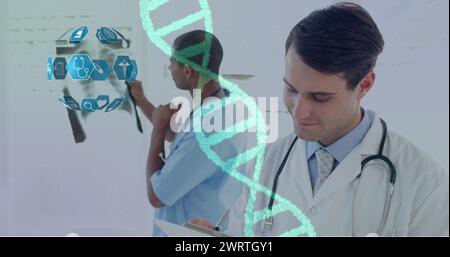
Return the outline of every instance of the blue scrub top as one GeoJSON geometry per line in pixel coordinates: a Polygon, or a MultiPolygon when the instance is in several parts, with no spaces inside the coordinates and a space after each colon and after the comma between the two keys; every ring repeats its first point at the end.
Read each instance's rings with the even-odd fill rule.
{"type": "MultiPolygon", "coordinates": [[[[233,178],[212,162],[200,148],[199,143],[194,132],[182,132],[177,134],[171,146],[169,155],[163,168],[155,173],[151,178],[152,186],[155,194],[166,206],[162,208],[155,209],[155,218],[161,219],[176,224],[182,224],[196,217],[206,218],[210,222],[216,223],[239,197],[242,191],[242,184],[233,178]]],[[[223,160],[228,160],[239,155],[238,147],[235,140],[242,140],[242,135],[237,135],[234,140],[226,140],[212,147],[213,151],[223,160]]],[[[153,226],[153,236],[166,236],[157,226],[153,226]]]]}

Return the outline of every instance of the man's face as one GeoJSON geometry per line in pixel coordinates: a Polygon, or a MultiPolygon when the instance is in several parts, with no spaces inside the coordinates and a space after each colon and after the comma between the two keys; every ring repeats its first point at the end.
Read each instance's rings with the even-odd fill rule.
{"type": "Polygon", "coordinates": [[[305,140],[310,141],[318,141],[325,145],[330,145],[347,133],[359,122],[360,100],[362,95],[357,93],[360,86],[354,90],[348,89],[346,80],[340,74],[336,75],[325,74],[318,72],[303,62],[292,46],[288,52],[285,63],[284,94],[284,102],[292,117],[296,135],[305,140]]]}
{"type": "Polygon", "coordinates": [[[187,82],[187,78],[185,73],[184,72],[184,66],[177,62],[174,57],[170,58],[170,64],[169,69],[171,73],[172,77],[173,80],[177,87],[178,88],[184,90],[189,89],[189,86],[187,82]]]}

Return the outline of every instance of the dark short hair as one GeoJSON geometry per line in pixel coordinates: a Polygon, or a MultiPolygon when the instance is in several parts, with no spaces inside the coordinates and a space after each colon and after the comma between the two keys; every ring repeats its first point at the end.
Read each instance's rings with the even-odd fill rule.
{"type": "MultiPolygon", "coordinates": [[[[219,74],[220,67],[223,57],[223,49],[221,44],[217,37],[210,33],[202,30],[194,30],[181,35],[175,39],[174,44],[174,50],[179,51],[199,44],[205,41],[207,37],[211,40],[209,55],[208,65],[207,67],[209,71],[215,73],[219,74]]],[[[188,60],[202,66],[204,54],[198,54],[198,55],[188,58],[188,60]]]]}
{"type": "Polygon", "coordinates": [[[306,64],[319,72],[330,74],[338,74],[343,73],[348,85],[349,89],[354,90],[363,78],[375,67],[378,56],[383,51],[384,43],[383,37],[374,21],[366,10],[362,7],[356,4],[350,3],[339,3],[314,11],[298,23],[291,31],[286,42],[286,55],[292,44],[295,48],[296,52],[306,64]]]}

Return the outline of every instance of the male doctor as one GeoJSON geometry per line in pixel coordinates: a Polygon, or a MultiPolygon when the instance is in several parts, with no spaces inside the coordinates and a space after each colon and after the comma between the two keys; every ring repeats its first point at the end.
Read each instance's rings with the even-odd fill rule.
{"type": "MultiPolygon", "coordinates": [[[[194,110],[186,117],[187,121],[178,133],[174,132],[171,123],[172,117],[177,110],[171,109],[170,105],[162,105],[156,108],[148,101],[143,92],[142,83],[138,81],[128,85],[130,85],[137,104],[153,124],[150,147],[147,160],[146,178],[147,192],[149,201],[155,209],[155,218],[178,224],[182,224],[197,216],[207,217],[211,222],[221,224],[225,213],[240,195],[242,185],[224,172],[204,153],[196,136],[197,132],[193,128],[194,110]],[[164,145],[164,140],[171,141],[170,154],[163,159],[161,157],[165,150],[164,145]]],[[[171,64],[169,68],[177,88],[187,91],[199,101],[198,105],[207,108],[214,102],[227,96],[229,92],[216,80],[188,65],[177,61],[176,55],[170,59],[171,64]],[[203,87],[196,96],[195,90],[203,87]]],[[[223,55],[223,49],[219,40],[213,34],[200,30],[195,30],[182,34],[176,38],[173,45],[174,52],[185,50],[198,45],[210,39],[210,48],[206,49],[194,56],[187,59],[193,63],[202,65],[204,57],[207,53],[208,62],[207,69],[215,73],[219,73],[223,55]]],[[[241,150],[239,140],[243,141],[247,137],[243,132],[232,140],[226,140],[211,147],[219,158],[228,159],[237,155],[241,150]]],[[[165,236],[166,234],[155,225],[153,231],[153,236],[165,236]]],[[[202,129],[205,120],[209,121],[207,116],[202,118],[202,129]]],[[[211,132],[205,131],[205,137],[209,136],[211,132]]],[[[213,119],[214,123],[220,123],[213,119]]]]}
{"type": "MultiPolygon", "coordinates": [[[[383,125],[376,113],[360,106],[361,101],[374,86],[375,78],[374,69],[378,55],[382,52],[384,44],[383,38],[376,25],[366,10],[356,4],[340,3],[313,12],[294,27],[286,42],[286,51],[284,85],[284,101],[292,117],[295,133],[268,146],[259,183],[272,190],[275,177],[283,159],[287,156],[286,163],[279,176],[276,193],[293,203],[303,212],[318,236],[364,236],[368,235],[397,236],[449,236],[449,173],[442,168],[429,156],[404,138],[387,127],[384,147],[382,147],[383,125]],[[387,163],[378,159],[371,161],[361,170],[362,160],[379,153],[381,146],[382,152],[392,163],[396,174],[395,183],[390,183],[392,171],[387,163]],[[389,185],[393,185],[392,198],[389,199],[389,185]]],[[[273,220],[265,219],[253,226],[254,235],[277,236],[305,224],[288,210],[273,216],[273,220]]],[[[246,206],[250,198],[248,188],[231,210],[229,234],[244,235],[245,221],[246,206]]],[[[262,193],[257,194],[253,212],[268,208],[271,197],[262,193]]],[[[194,218],[193,223],[211,226],[203,220],[194,218]]]]}

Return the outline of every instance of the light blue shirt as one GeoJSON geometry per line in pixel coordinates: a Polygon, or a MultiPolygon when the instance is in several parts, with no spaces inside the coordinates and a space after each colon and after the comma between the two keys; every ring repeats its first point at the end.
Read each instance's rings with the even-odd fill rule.
{"type": "Polygon", "coordinates": [[[369,110],[364,110],[362,107],[361,109],[363,116],[361,122],[357,126],[344,136],[334,143],[327,147],[322,146],[320,142],[308,141],[307,144],[307,155],[309,171],[311,182],[312,187],[314,190],[314,186],[318,178],[318,165],[316,159],[315,152],[320,149],[324,149],[334,157],[333,171],[356,146],[360,144],[373,122],[374,116],[375,118],[375,113],[369,110]]]}
{"type": "MultiPolygon", "coordinates": [[[[171,146],[170,155],[167,157],[165,165],[151,177],[151,181],[154,193],[165,205],[166,207],[155,209],[154,217],[160,219],[177,224],[182,224],[194,218],[199,217],[205,218],[211,222],[218,222],[225,212],[228,210],[241,194],[242,184],[230,176],[219,167],[214,164],[201,149],[198,141],[194,132],[182,132],[177,134],[171,146]]],[[[231,140],[227,140],[211,148],[222,160],[226,160],[235,157],[239,154],[238,148],[231,140]]],[[[153,226],[153,236],[166,236],[158,227],[153,226]]],[[[240,138],[237,134],[236,138],[240,138]]],[[[226,220],[223,224],[227,224],[226,220]]]]}

